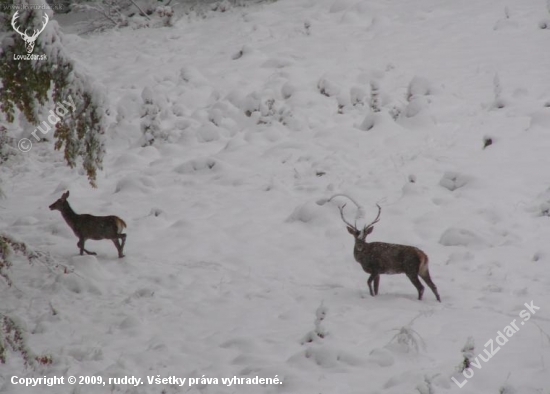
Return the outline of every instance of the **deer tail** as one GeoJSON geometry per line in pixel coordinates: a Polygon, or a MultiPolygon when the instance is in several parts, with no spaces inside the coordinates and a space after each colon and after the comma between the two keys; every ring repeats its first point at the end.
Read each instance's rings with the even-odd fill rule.
{"type": "Polygon", "coordinates": [[[127,227],[125,222],[121,219],[119,217],[115,217],[115,222],[117,227],[117,231],[119,234],[127,227]]]}
{"type": "Polygon", "coordinates": [[[428,267],[429,261],[428,257],[423,251],[419,250],[417,252],[420,261],[419,268],[419,274],[422,276],[429,275],[429,271],[428,267]]]}

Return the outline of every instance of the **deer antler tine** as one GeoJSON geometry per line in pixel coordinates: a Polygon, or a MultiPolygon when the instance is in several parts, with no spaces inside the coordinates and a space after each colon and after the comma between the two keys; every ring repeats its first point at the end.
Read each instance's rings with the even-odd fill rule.
{"type": "Polygon", "coordinates": [[[49,18],[47,14],[44,14],[44,18],[45,20],[41,29],[37,30],[38,29],[35,29],[32,37],[30,38],[34,38],[38,37],[39,34],[43,32],[49,20],[49,18]]]}
{"type": "Polygon", "coordinates": [[[375,222],[378,222],[380,220],[381,210],[381,206],[377,204],[376,204],[378,208],[378,211],[377,216],[375,220],[375,222]]]}
{"type": "Polygon", "coordinates": [[[15,23],[16,19],[20,18],[19,17],[19,11],[16,11],[12,18],[12,25],[15,31],[21,35],[24,35],[24,33],[20,32],[15,23]]]}
{"type": "Polygon", "coordinates": [[[365,231],[368,228],[372,227],[375,224],[380,220],[381,210],[381,208],[379,204],[377,202],[376,206],[378,207],[378,213],[375,219],[369,224],[364,227],[365,231]]]}
{"type": "Polygon", "coordinates": [[[343,204],[339,209],[341,216],[342,219],[346,225],[352,228],[356,229],[356,226],[351,225],[345,218],[344,215],[343,211],[346,204],[343,204]]]}

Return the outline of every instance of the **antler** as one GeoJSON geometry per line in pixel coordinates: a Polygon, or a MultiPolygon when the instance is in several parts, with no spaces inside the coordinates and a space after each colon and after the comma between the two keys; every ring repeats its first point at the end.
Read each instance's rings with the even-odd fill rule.
{"type": "Polygon", "coordinates": [[[34,30],[33,36],[29,38],[32,40],[36,38],[45,28],[49,20],[49,18],[47,14],[44,14],[45,21],[44,22],[42,28],[38,31],[39,30],[34,30]]]}
{"type": "Polygon", "coordinates": [[[43,23],[43,27],[39,30],[35,29],[33,35],[29,37],[26,33],[26,29],[25,32],[21,32],[17,27],[15,23],[16,19],[20,18],[19,17],[19,11],[16,11],[12,18],[12,26],[16,32],[23,36],[27,39],[32,41],[33,40],[44,30],[46,26],[49,21],[49,18],[47,14],[44,14],[45,21],[43,23]]]}
{"type": "Polygon", "coordinates": [[[380,219],[381,212],[381,208],[379,204],[376,204],[376,205],[378,208],[378,213],[375,219],[369,224],[364,227],[364,231],[368,229],[369,228],[373,227],[373,225],[377,223],[380,219]]]}
{"type": "Polygon", "coordinates": [[[15,22],[16,20],[19,16],[19,11],[16,11],[12,18],[12,22],[11,20],[12,26],[16,32],[23,36],[26,36],[26,30],[25,33],[24,33],[20,31],[19,30],[16,25],[15,22]]]}
{"type": "Polygon", "coordinates": [[[19,12],[16,11],[12,18],[12,26],[16,32],[20,34],[25,42],[26,49],[29,54],[33,51],[36,39],[40,33],[44,30],[49,20],[48,14],[44,14],[44,20],[42,28],[38,30],[35,28],[32,36],[28,36],[26,33],[27,29],[25,32],[21,32],[16,25],[16,20],[19,16],[19,12]]]}
{"type": "Polygon", "coordinates": [[[353,225],[351,224],[347,221],[346,220],[343,213],[344,207],[347,205],[345,204],[344,204],[340,207],[338,207],[339,211],[340,211],[341,217],[345,224],[350,227],[356,230],[357,230],[356,225],[353,225]]]}

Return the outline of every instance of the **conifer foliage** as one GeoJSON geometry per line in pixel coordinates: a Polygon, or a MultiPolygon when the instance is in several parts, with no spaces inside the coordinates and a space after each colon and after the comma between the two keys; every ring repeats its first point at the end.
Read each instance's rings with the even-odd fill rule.
{"type": "Polygon", "coordinates": [[[26,54],[25,42],[11,26],[11,19],[16,10],[11,0],[0,0],[0,32],[8,32],[0,44],[0,110],[5,119],[12,124],[20,112],[30,124],[37,125],[46,119],[47,112],[65,101],[75,102],[75,110],[60,119],[55,126],[55,149],[63,151],[66,162],[72,168],[81,163],[92,186],[96,186],[97,171],[102,169],[102,161],[105,149],[103,135],[106,128],[105,103],[105,95],[86,74],[77,68],[63,46],[63,36],[59,30],[59,25],[52,17],[52,11],[48,9],[45,0],[32,0],[32,9],[19,10],[20,15],[17,21],[20,31],[32,31],[42,26],[44,13],[48,13],[49,21],[43,31],[36,40],[33,55],[34,59],[24,60],[17,57],[26,54]]]}

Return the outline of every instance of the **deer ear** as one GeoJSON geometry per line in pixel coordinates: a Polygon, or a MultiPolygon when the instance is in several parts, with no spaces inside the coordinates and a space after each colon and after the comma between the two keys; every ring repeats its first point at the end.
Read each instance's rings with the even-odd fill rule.
{"type": "Polygon", "coordinates": [[[366,229],[363,232],[363,239],[367,237],[366,236],[370,234],[374,229],[374,227],[370,227],[366,229]]]}
{"type": "Polygon", "coordinates": [[[357,236],[357,230],[349,226],[347,226],[347,229],[349,233],[355,236],[357,236]]]}
{"type": "Polygon", "coordinates": [[[64,200],[66,200],[69,196],[69,191],[68,191],[64,193],[61,198],[64,200]]]}

